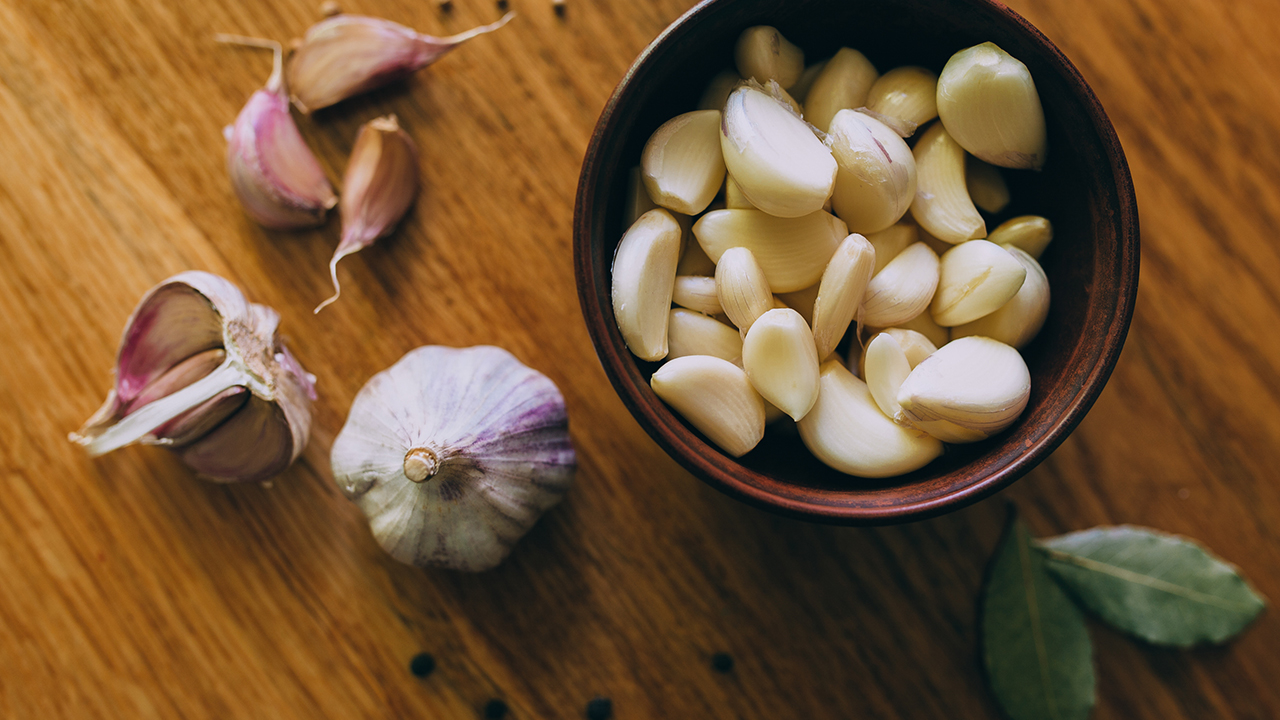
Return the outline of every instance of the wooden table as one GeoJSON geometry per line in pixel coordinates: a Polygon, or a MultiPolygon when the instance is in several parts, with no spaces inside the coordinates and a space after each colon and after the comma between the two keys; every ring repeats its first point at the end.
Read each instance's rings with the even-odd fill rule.
{"type": "MultiPolygon", "coordinates": [[[[344,264],[345,296],[317,318],[310,309],[330,292],[326,270],[338,226],[291,234],[262,231],[242,214],[226,182],[222,129],[269,73],[269,54],[213,44],[215,31],[290,39],[319,17],[313,0],[141,3],[122,0],[0,0],[0,717],[11,718],[474,718],[496,697],[518,718],[583,718],[588,699],[606,695],[620,718],[998,718],[979,669],[974,601],[1009,501],[1019,504],[1035,534],[1048,535],[1105,523],[1139,523],[1193,536],[1240,566],[1266,596],[1280,596],[1280,132],[1280,17],[1273,2],[1017,0],[1011,3],[1065,50],[1096,90],[1125,144],[1143,211],[1141,297],[1125,351],[1106,391],[1076,433],[1043,465],[1000,496],[936,520],[872,530],[823,527],[771,516],[728,499],[689,476],[647,438],[611,391],[580,321],[571,267],[571,215],[579,165],[599,110],[632,58],[691,1],[572,0],[560,18],[547,0],[513,0],[515,23],[469,44],[410,82],[319,114],[301,127],[332,177],[339,178],[359,124],[393,111],[421,145],[425,189],[399,233],[344,264]],[[423,344],[501,344],[565,390],[580,460],[577,486],[497,570],[478,576],[412,569],[387,558],[332,481],[327,453],[358,388],[408,350],[423,344]],[[94,461],[65,439],[105,396],[120,329],[141,293],[165,276],[191,268],[221,273],[279,312],[298,358],[321,379],[313,437],[301,461],[269,487],[206,485],[163,450],[134,447],[94,461]],[[423,651],[437,659],[434,674],[415,679],[408,662],[423,651]],[[712,654],[730,653],[732,671],[713,670],[712,654]]],[[[1189,651],[1153,649],[1095,625],[1099,718],[1274,718],[1280,715],[1280,619],[1271,611],[1229,646],[1189,651]]],[[[498,17],[492,2],[459,0],[450,14],[423,0],[368,0],[348,6],[445,35],[498,17]]]]}

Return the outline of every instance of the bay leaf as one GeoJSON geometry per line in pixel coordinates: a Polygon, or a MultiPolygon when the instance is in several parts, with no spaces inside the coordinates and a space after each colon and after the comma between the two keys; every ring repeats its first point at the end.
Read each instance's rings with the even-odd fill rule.
{"type": "Polygon", "coordinates": [[[981,630],[984,663],[991,688],[1003,710],[1014,720],[1085,720],[1094,704],[1095,684],[1091,644],[1082,613],[1046,571],[1044,555],[1033,548],[1026,526],[1013,515],[989,568],[982,599],[981,630]]]}
{"type": "Polygon", "coordinates": [[[1185,647],[1200,643],[1221,643],[1242,631],[1265,607],[1265,599],[1255,592],[1232,564],[1216,557],[1193,540],[1141,527],[1124,525],[1089,529],[1039,541],[1038,546],[1045,553],[1049,570],[1073,596],[1104,622],[1154,644],[1185,647]]]}

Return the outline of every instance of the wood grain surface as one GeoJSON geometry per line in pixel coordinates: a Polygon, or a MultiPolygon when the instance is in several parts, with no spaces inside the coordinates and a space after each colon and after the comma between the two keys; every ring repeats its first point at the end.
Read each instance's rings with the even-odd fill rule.
{"type": "MultiPolygon", "coordinates": [[[[326,268],[339,228],[289,234],[262,231],[240,211],[225,176],[221,129],[270,72],[269,53],[214,45],[215,31],[288,40],[319,17],[314,1],[184,3],[119,0],[0,0],[0,716],[7,718],[476,718],[491,698],[504,700],[512,718],[582,718],[590,698],[611,697],[616,718],[999,718],[980,673],[974,601],[1009,501],[1017,502],[1039,536],[1123,521],[1193,536],[1240,566],[1266,596],[1280,600],[1280,184],[1280,15],[1274,2],[1018,0],[1010,3],[1059,45],[1093,85],[1125,144],[1138,193],[1143,233],[1141,293],[1128,344],[1107,389],[1079,429],[1046,463],[999,496],[937,520],[870,530],[814,526],[749,509],[694,480],[648,440],[610,389],[579,317],[570,253],[573,196],[582,155],[599,110],[635,55],[691,1],[570,0],[561,18],[548,0],[511,0],[520,17],[498,33],[475,40],[410,81],[318,114],[300,126],[335,181],[362,121],[394,111],[421,146],[424,192],[397,234],[343,264],[344,297],[317,318],[309,311],[329,293],[326,268]],[[385,557],[330,477],[327,452],[360,385],[413,346],[499,344],[556,381],[566,394],[580,465],[576,487],[497,570],[478,576],[412,569],[385,557]],[[105,397],[120,328],[143,291],[184,269],[205,269],[235,280],[253,300],[278,308],[297,357],[320,378],[312,442],[298,464],[268,487],[203,484],[164,450],[133,447],[93,461],[65,440],[105,397]],[[415,679],[407,665],[421,651],[438,661],[430,677],[415,679]],[[715,652],[732,654],[731,672],[711,668],[715,652]]],[[[1156,649],[1093,626],[1099,682],[1096,718],[1274,718],[1280,715],[1280,620],[1272,610],[1229,646],[1188,651],[1156,649]]],[[[490,0],[456,0],[448,14],[427,0],[348,0],[345,9],[387,17],[439,35],[498,18],[490,0]]]]}

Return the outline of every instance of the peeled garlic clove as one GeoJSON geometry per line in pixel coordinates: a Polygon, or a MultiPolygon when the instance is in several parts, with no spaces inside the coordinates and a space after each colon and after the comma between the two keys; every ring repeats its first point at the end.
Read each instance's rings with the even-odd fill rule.
{"type": "Polygon", "coordinates": [[[866,237],[875,250],[875,265],[873,271],[873,276],[878,273],[894,258],[902,251],[919,240],[918,227],[908,222],[902,222],[875,233],[866,233],[866,237]]]}
{"type": "Polygon", "coordinates": [[[318,226],[324,222],[327,211],[339,202],[318,161],[305,142],[291,116],[281,74],[281,52],[280,44],[235,36],[218,35],[218,41],[272,48],[275,54],[273,71],[265,87],[253,94],[233,123],[223,130],[227,145],[227,167],[235,194],[246,212],[255,222],[270,229],[289,230],[318,226]]]}
{"type": "Polygon", "coordinates": [[[866,238],[857,234],[851,234],[842,242],[824,272],[814,306],[812,328],[818,357],[823,358],[832,353],[855,317],[872,277],[875,263],[875,250],[866,238]]]}
{"type": "Polygon", "coordinates": [[[831,119],[828,142],[839,169],[836,178],[832,198],[834,213],[847,224],[851,232],[872,233],[881,231],[897,223],[909,209],[914,198],[917,184],[915,160],[911,150],[897,133],[872,117],[850,110],[841,110],[831,119]]]}
{"type": "Polygon", "coordinates": [[[725,183],[725,207],[728,209],[756,209],[750,202],[743,193],[740,187],[731,175],[727,175],[725,183]]]}
{"type": "Polygon", "coordinates": [[[1042,216],[1026,215],[1009,219],[993,230],[988,240],[999,245],[1011,245],[1024,251],[1033,258],[1038,259],[1053,238],[1053,230],[1051,222],[1042,216]]]}
{"type": "Polygon", "coordinates": [[[780,300],[784,305],[797,311],[812,328],[814,310],[821,284],[820,282],[806,288],[794,292],[776,294],[775,297],[780,300]]]}
{"type": "MultiPolygon", "coordinates": [[[[715,263],[710,259],[697,241],[684,242],[684,248],[677,267],[677,276],[713,276],[715,271],[715,263]]],[[[676,222],[681,222],[679,217],[676,222]]]]}
{"type": "Polygon", "coordinates": [[[815,350],[814,339],[808,326],[796,311],[789,309],[772,309],[760,316],[747,332],[743,342],[743,366],[751,383],[764,399],[782,410],[794,420],[802,419],[817,400],[819,359],[815,350]]]}
{"type": "Polygon", "coordinates": [[[550,378],[524,365],[504,349],[488,346],[457,348],[427,346],[411,351],[391,367],[372,377],[359,392],[331,451],[332,472],[339,489],[365,513],[376,542],[396,560],[408,564],[477,572],[497,566],[545,511],[557,504],[572,484],[576,464],[563,397],[550,378]]]}
{"type": "Polygon", "coordinates": [[[837,112],[844,109],[854,109],[865,105],[869,91],[879,75],[874,66],[863,54],[848,47],[840,49],[826,64],[814,81],[805,98],[805,119],[825,133],[837,112]]]}
{"type": "Polygon", "coordinates": [[[339,260],[371,245],[374,241],[391,233],[408,210],[416,196],[419,186],[418,153],[416,145],[407,133],[399,126],[396,116],[390,115],[365,123],[359,131],[344,177],[344,194],[339,205],[343,223],[341,240],[330,262],[330,271],[335,294],[315,308],[315,314],[339,298],[341,292],[336,272],[339,260]]]}
{"type": "Polygon", "coordinates": [[[722,450],[733,457],[740,457],[755,447],[763,437],[765,424],[765,407],[763,399],[752,386],[743,370],[732,363],[719,358],[706,356],[688,356],[673,359],[665,363],[652,374],[650,383],[655,394],[722,450]]]}
{"type": "Polygon", "coordinates": [[[974,240],[954,247],[941,256],[938,286],[932,303],[931,314],[938,324],[947,327],[968,323],[995,311],[1016,295],[1027,274],[1027,270],[1019,260],[1002,248],[986,240],[974,240]]]}
{"type": "Polygon", "coordinates": [[[258,481],[278,475],[301,453],[309,436],[314,377],[306,373],[283,345],[277,331],[280,316],[271,308],[246,302],[239,289],[221,277],[201,272],[186,272],[167,279],[144,296],[126,324],[117,361],[115,386],[102,406],[71,439],[95,457],[136,442],[179,448],[183,461],[207,479],[219,482],[258,481]],[[236,429],[252,426],[256,432],[235,434],[236,429]]]}
{"type": "Polygon", "coordinates": [[[897,399],[907,420],[924,428],[932,421],[946,421],[987,437],[1009,427],[1026,408],[1030,392],[1030,374],[1018,350],[986,337],[966,337],[954,340],[941,348],[915,368],[901,386],[897,399]]]}
{"type": "Polygon", "coordinates": [[[867,108],[877,113],[899,120],[908,137],[913,134],[915,129],[937,116],[936,91],[938,76],[926,68],[915,66],[904,66],[890,70],[876,80],[869,90],[865,103],[867,108]]]}
{"type": "Polygon", "coordinates": [[[677,212],[691,215],[703,212],[715,197],[725,178],[725,165],[720,145],[720,122],[721,114],[719,110],[700,110],[679,115],[660,126],[647,141],[642,154],[643,179],[649,195],[657,205],[677,212]]]}
{"type": "Polygon", "coordinates": [[[718,263],[724,252],[733,247],[745,247],[751,250],[764,272],[770,287],[774,292],[785,293],[801,290],[817,283],[840,242],[849,234],[845,223],[829,213],[819,211],[797,218],[779,218],[758,210],[726,209],[706,213],[693,225],[693,234],[711,260],[718,263]]]}
{"type": "Polygon", "coordinates": [[[798,424],[800,435],[806,447],[824,463],[841,472],[861,477],[874,478],[890,477],[913,471],[927,464],[942,453],[942,444],[927,434],[895,424],[876,405],[865,382],[858,379],[837,360],[829,360],[821,366],[819,398],[810,411],[798,424]]]}
{"type": "Polygon", "coordinates": [[[1010,202],[1010,191],[999,169],[972,156],[966,156],[966,186],[973,203],[982,210],[993,214],[1001,212],[1010,202]]]}
{"type": "Polygon", "coordinates": [[[900,253],[879,273],[874,276],[868,286],[862,302],[862,322],[873,327],[897,326],[914,318],[928,308],[939,280],[939,263],[937,255],[924,243],[917,242],[900,253]]]}
{"type": "Polygon", "coordinates": [[[667,322],[673,293],[680,248],[680,226],[667,210],[659,208],[643,214],[625,233],[616,251],[612,271],[612,303],[616,322],[628,349],[642,360],[658,361],[668,353],[667,322]]]}
{"type": "Polygon", "coordinates": [[[644,213],[658,206],[650,197],[643,181],[642,168],[635,165],[628,174],[628,183],[626,195],[624,202],[624,222],[628,227],[644,213]]]}
{"type": "Polygon", "coordinates": [[[732,362],[738,360],[742,354],[742,337],[738,330],[715,319],[694,311],[677,308],[670,311],[668,331],[669,352],[668,359],[693,355],[705,355],[719,358],[732,362]]]}
{"type": "Polygon", "coordinates": [[[947,243],[956,244],[972,239],[986,237],[986,225],[969,195],[965,177],[965,151],[948,134],[942,123],[934,123],[919,139],[914,149],[917,176],[916,195],[910,208],[914,218],[921,228],[947,243]]]}
{"type": "Polygon", "coordinates": [[[958,52],[949,59],[938,80],[937,105],[941,121],[960,146],[983,161],[1002,167],[1038,170],[1044,165],[1047,152],[1045,119],[1038,93],[1029,71],[1024,64],[990,41],[958,52]]]}
{"type": "Polygon", "coordinates": [[[709,82],[702,95],[697,106],[698,110],[713,110],[722,111],[731,92],[742,82],[742,77],[732,70],[726,70],[719,73],[709,82]]]}
{"type": "Polygon", "coordinates": [[[870,393],[876,404],[886,417],[900,424],[905,423],[897,397],[900,386],[913,369],[904,351],[894,336],[888,333],[880,333],[873,337],[867,346],[863,355],[863,374],[870,393]]]}
{"type": "Polygon", "coordinates": [[[745,334],[754,321],[773,307],[774,299],[765,275],[750,249],[743,247],[727,249],[719,259],[716,269],[715,284],[719,303],[730,320],[745,334]]]}
{"type": "Polygon", "coordinates": [[[745,198],[755,207],[774,216],[786,218],[800,217],[820,210],[832,191],[837,167],[830,151],[814,134],[810,127],[785,104],[756,88],[745,86],[733,91],[726,104],[721,129],[721,147],[727,169],[738,184],[745,198]]]}
{"type": "Polygon", "coordinates": [[[940,347],[948,343],[952,337],[950,329],[937,324],[929,312],[923,312],[914,318],[897,324],[896,327],[902,330],[917,332],[924,336],[935,348],[940,347]]]}
{"type": "Polygon", "coordinates": [[[343,14],[328,18],[312,25],[291,55],[288,68],[288,81],[295,105],[305,114],[337,103],[348,98],[406,78],[434,62],[467,40],[500,28],[515,16],[509,12],[499,21],[448,37],[436,37],[419,33],[408,27],[380,18],[343,14]]]}
{"type": "Polygon", "coordinates": [[[734,56],[738,74],[743,78],[766,84],[771,80],[776,81],[783,89],[788,88],[796,83],[804,69],[804,57],[801,49],[784,38],[776,28],[769,26],[754,26],[743,31],[735,44],[734,56]]]}
{"type": "Polygon", "coordinates": [[[806,67],[795,84],[788,88],[788,92],[797,102],[804,103],[809,92],[817,78],[825,67],[828,61],[826,60],[812,64],[806,67]]]}
{"type": "Polygon", "coordinates": [[[1026,278],[1016,295],[997,310],[974,321],[953,327],[951,332],[956,338],[976,335],[988,337],[1020,349],[1032,340],[1039,332],[1047,317],[1050,300],[1049,286],[1046,275],[1037,261],[1028,254],[1013,246],[1004,246],[1005,250],[1015,257],[1026,270],[1026,278]]]}
{"type": "Polygon", "coordinates": [[[676,275],[672,298],[672,302],[679,306],[710,315],[715,315],[723,312],[717,293],[716,278],[707,276],[684,276],[676,275]]]}
{"type": "MultiPolygon", "coordinates": [[[[921,362],[937,350],[937,346],[926,336],[918,331],[901,328],[888,328],[871,333],[871,341],[880,335],[887,335],[894,339],[907,360],[909,369],[913,369],[921,362]]],[[[859,375],[871,382],[865,367],[870,342],[868,342],[859,359],[859,375]]]]}

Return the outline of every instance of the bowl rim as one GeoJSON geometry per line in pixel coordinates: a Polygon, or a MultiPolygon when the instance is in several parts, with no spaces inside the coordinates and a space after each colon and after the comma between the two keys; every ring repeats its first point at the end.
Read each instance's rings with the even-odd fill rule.
{"type": "Polygon", "coordinates": [[[1100,331],[1107,341],[1065,411],[1059,415],[1026,451],[978,481],[943,492],[930,498],[883,506],[846,506],[821,504],[778,495],[740,480],[721,465],[737,462],[729,457],[709,457],[688,441],[698,438],[665,433],[654,409],[631,396],[634,389],[611,362],[606,350],[607,319],[613,315],[598,303],[599,278],[593,276],[590,251],[592,218],[585,208],[594,205],[596,179],[602,169],[601,150],[605,139],[619,120],[618,108],[632,91],[631,82],[649,66],[658,47],[681,36],[698,17],[731,0],[703,0],[675,20],[641,51],[615,88],[600,115],[585,154],[575,200],[573,249],[575,277],[582,314],[598,357],[616,393],[649,436],[686,470],[721,492],[759,508],[787,516],[829,524],[878,525],[920,520],[950,512],[984,499],[1015,482],[1050,455],[1080,423],[1100,395],[1120,356],[1135,309],[1139,275],[1139,219],[1131,172],[1115,130],[1095,93],[1075,66],[1052,41],[1026,19],[996,0],[952,0],[997,14],[1044,51],[1042,60],[1054,68],[1083,108],[1111,170],[1118,200],[1116,221],[1119,256],[1114,260],[1119,288],[1110,322],[1100,331]]]}

